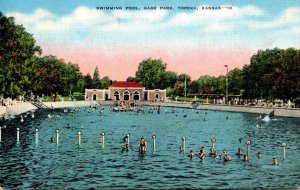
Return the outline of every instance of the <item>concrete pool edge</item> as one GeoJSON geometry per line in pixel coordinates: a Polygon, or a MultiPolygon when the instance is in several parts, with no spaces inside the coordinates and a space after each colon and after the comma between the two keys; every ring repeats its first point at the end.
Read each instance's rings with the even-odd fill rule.
{"type": "MultiPolygon", "coordinates": [[[[201,104],[197,109],[208,110],[215,110],[219,111],[238,112],[250,113],[263,114],[268,114],[274,110],[274,115],[277,116],[287,117],[291,117],[300,118],[300,109],[273,108],[255,107],[243,106],[221,105],[205,104],[201,104]]],[[[97,102],[103,105],[109,105],[112,101],[68,101],[64,102],[43,102],[46,106],[55,108],[74,107],[85,107],[97,102]]],[[[18,103],[15,105],[10,107],[10,109],[8,112],[9,115],[16,115],[24,113],[38,108],[28,102],[23,103],[18,103]]],[[[193,108],[190,102],[153,102],[143,101],[139,103],[141,104],[151,106],[159,105],[167,107],[192,108],[193,108]]],[[[5,106],[0,109],[0,116],[4,115],[6,112],[5,106]]]]}

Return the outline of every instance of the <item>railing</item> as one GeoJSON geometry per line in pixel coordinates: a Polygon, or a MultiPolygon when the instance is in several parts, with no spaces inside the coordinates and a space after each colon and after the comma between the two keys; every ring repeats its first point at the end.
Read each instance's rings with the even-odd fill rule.
{"type": "Polygon", "coordinates": [[[30,103],[40,109],[46,109],[50,108],[41,102],[39,101],[34,101],[30,103]]]}

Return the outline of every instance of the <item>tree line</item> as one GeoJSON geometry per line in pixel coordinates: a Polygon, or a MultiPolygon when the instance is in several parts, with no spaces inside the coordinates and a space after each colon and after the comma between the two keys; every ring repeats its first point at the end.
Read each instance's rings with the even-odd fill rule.
{"type": "Polygon", "coordinates": [[[187,74],[182,74],[178,75],[174,72],[166,71],[167,64],[160,59],[154,60],[150,58],[143,61],[139,64],[135,77],[128,77],[127,81],[135,81],[143,85],[149,89],[161,88],[162,89],[166,88],[169,96],[183,96],[185,93],[185,87],[188,94],[207,95],[225,95],[226,91],[226,79],[228,76],[228,91],[229,95],[239,95],[245,98],[255,99],[259,98],[264,99],[293,99],[300,98],[300,50],[293,48],[284,49],[274,48],[275,49],[260,50],[250,58],[250,65],[245,65],[242,69],[236,68],[228,72],[228,75],[221,75],[217,77],[211,76],[200,76],[197,80],[191,81],[191,77],[187,74]]]}
{"type": "MultiPolygon", "coordinates": [[[[232,70],[227,75],[221,75],[217,77],[211,76],[201,76],[197,79],[192,81],[190,76],[185,73],[178,74],[167,70],[167,64],[160,59],[154,59],[148,58],[139,63],[135,76],[128,76],[127,81],[135,81],[146,87],[146,89],[167,89],[168,96],[184,96],[185,92],[188,94],[225,94],[226,84],[226,77],[228,77],[228,87],[230,95],[241,95],[246,98],[285,99],[294,99],[300,97],[300,50],[293,48],[284,49],[274,48],[275,49],[260,50],[250,58],[250,65],[245,65],[242,69],[236,68],[232,70]]],[[[93,88],[98,89],[107,88],[116,81],[111,80],[107,75],[100,79],[98,66],[94,69],[93,77],[89,74],[83,76],[78,65],[70,62],[66,63],[64,60],[52,55],[42,56],[42,51],[41,47],[37,46],[33,35],[28,33],[22,25],[16,25],[13,17],[6,17],[0,11],[0,96],[14,98],[20,95],[28,96],[31,94],[55,96],[59,94],[62,95],[68,95],[73,92],[83,92],[87,88],[93,88]]]]}
{"type": "Polygon", "coordinates": [[[41,47],[35,45],[36,42],[32,34],[29,34],[22,25],[16,25],[13,17],[6,17],[0,11],[0,96],[16,98],[20,95],[28,97],[32,94],[53,96],[57,96],[59,94],[64,96],[74,92],[84,92],[84,88],[106,88],[111,85],[112,81],[106,76],[100,79],[98,67],[96,67],[93,78],[89,74],[85,76],[81,73],[78,65],[71,62],[67,63],[62,59],[60,59],[53,55],[41,56],[42,52],[41,47]]]}

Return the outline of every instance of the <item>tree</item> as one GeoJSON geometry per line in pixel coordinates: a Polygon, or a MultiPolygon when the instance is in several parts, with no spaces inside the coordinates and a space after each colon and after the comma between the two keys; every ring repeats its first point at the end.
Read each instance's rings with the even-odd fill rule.
{"type": "Polygon", "coordinates": [[[179,81],[184,83],[185,82],[185,80],[188,85],[191,81],[191,77],[187,74],[180,74],[178,77],[178,81],[179,81]]]}
{"type": "Polygon", "coordinates": [[[93,87],[93,81],[90,74],[88,73],[85,77],[84,75],[83,81],[84,79],[84,88],[87,89],[92,89],[93,87]]]}
{"type": "Polygon", "coordinates": [[[260,50],[255,54],[251,58],[249,65],[244,66],[243,70],[244,86],[245,92],[245,96],[251,98],[267,98],[271,99],[275,98],[286,99],[292,99],[300,97],[300,51],[293,48],[289,48],[285,50],[277,48],[273,48],[275,49],[260,50]]]}
{"type": "Polygon", "coordinates": [[[228,74],[228,88],[229,94],[237,95],[240,94],[244,84],[242,83],[244,82],[243,75],[243,71],[241,69],[235,68],[235,69],[230,71],[228,74]]]}
{"type": "Polygon", "coordinates": [[[6,18],[0,11],[0,77],[0,94],[7,96],[15,97],[24,93],[25,92],[30,93],[32,89],[32,82],[31,77],[33,74],[32,65],[35,59],[34,54],[41,51],[40,47],[35,45],[35,41],[31,34],[27,33],[24,27],[19,25],[16,25],[13,17],[6,18]]]}
{"type": "Polygon", "coordinates": [[[126,81],[129,82],[136,82],[136,78],[131,76],[130,76],[128,77],[127,77],[126,81]]]}
{"type": "Polygon", "coordinates": [[[178,80],[178,77],[176,73],[175,72],[167,71],[163,73],[161,79],[160,87],[161,89],[165,89],[169,87],[169,88],[173,88],[175,84],[178,80]]]}
{"type": "Polygon", "coordinates": [[[78,86],[78,82],[83,78],[82,73],[81,73],[78,65],[70,63],[66,64],[65,64],[62,59],[61,62],[63,63],[62,70],[63,68],[62,77],[62,84],[64,91],[62,92],[64,96],[74,91],[76,91],[76,87],[78,86]]]}
{"type": "Polygon", "coordinates": [[[54,56],[46,56],[39,59],[35,62],[34,67],[33,67],[35,72],[34,79],[34,92],[38,94],[56,95],[59,93],[63,93],[64,91],[64,76],[63,70],[64,64],[65,63],[60,60],[59,60],[54,56]]]}
{"type": "Polygon", "coordinates": [[[112,80],[107,76],[103,77],[101,80],[101,84],[102,88],[106,89],[110,86],[112,85],[112,80]]]}
{"type": "Polygon", "coordinates": [[[184,83],[179,81],[175,83],[174,86],[173,92],[175,96],[184,96],[184,83]]]}
{"type": "Polygon", "coordinates": [[[145,60],[143,60],[140,64],[139,62],[138,70],[136,73],[136,81],[144,86],[148,89],[152,89],[159,88],[162,77],[166,69],[166,64],[160,59],[153,59],[149,58],[145,60]]]}
{"type": "Polygon", "coordinates": [[[97,65],[94,71],[93,77],[92,81],[93,79],[92,85],[93,83],[93,88],[96,89],[101,89],[102,88],[101,85],[100,76],[98,67],[97,65]]]}

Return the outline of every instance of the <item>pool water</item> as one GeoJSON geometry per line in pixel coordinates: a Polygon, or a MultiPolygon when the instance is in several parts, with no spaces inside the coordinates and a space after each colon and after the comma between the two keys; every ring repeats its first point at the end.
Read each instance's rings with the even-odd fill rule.
{"type": "Polygon", "coordinates": [[[262,121],[257,114],[223,112],[177,108],[162,107],[160,112],[147,113],[149,107],[145,107],[145,113],[127,112],[111,112],[108,107],[104,107],[106,112],[101,116],[98,109],[89,113],[87,108],[81,108],[77,113],[63,113],[62,109],[50,110],[38,110],[35,114],[35,119],[26,118],[24,123],[19,122],[20,118],[16,118],[8,123],[6,128],[2,128],[2,141],[0,145],[0,187],[7,189],[95,189],[112,188],[116,189],[157,188],[300,188],[300,151],[299,147],[300,127],[300,118],[293,118],[273,117],[270,122],[262,121]],[[197,155],[201,147],[205,147],[207,155],[210,151],[212,137],[216,139],[215,149],[221,153],[224,148],[233,159],[229,162],[207,156],[203,161],[197,155]],[[242,158],[235,155],[239,147],[246,153],[246,142],[249,138],[251,142],[249,152],[250,162],[245,162],[242,158]],[[130,142],[133,146],[133,150],[126,152],[121,152],[122,139],[128,132],[130,136],[130,142]],[[145,137],[148,147],[146,154],[142,156],[138,151],[140,137],[145,137]],[[50,138],[55,136],[55,128],[59,128],[59,144],[51,143],[50,138]],[[182,137],[186,137],[186,153],[179,153],[179,147],[182,142],[182,137]],[[286,160],[282,159],[282,143],[286,143],[286,160]],[[271,165],[272,157],[277,157],[281,164],[277,166],[271,165]],[[77,130],[82,131],[80,147],[77,143],[77,130]],[[20,142],[16,142],[16,127],[20,127],[20,142]],[[156,149],[153,153],[152,135],[156,135],[156,149]],[[192,160],[186,155],[192,149],[196,155],[192,160]],[[105,142],[103,147],[100,141],[102,132],[105,132],[105,142]],[[35,134],[35,128],[39,129],[39,139],[36,145],[35,134]],[[256,155],[258,151],[262,152],[262,158],[258,159],[256,155]],[[48,114],[62,116],[49,119],[48,114]],[[241,136],[243,138],[242,143],[238,142],[241,136]],[[72,128],[66,128],[67,124],[72,128]]]}

